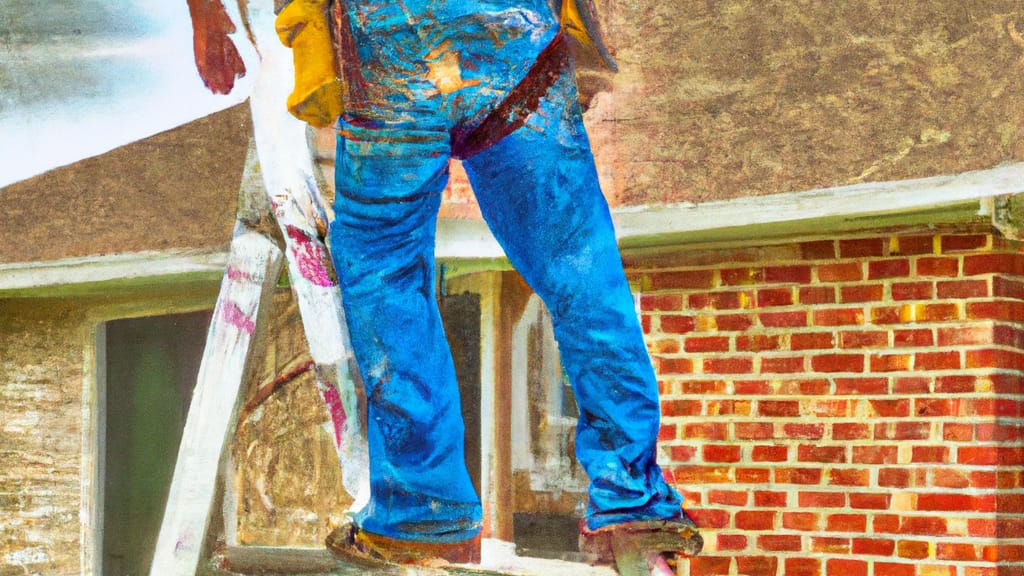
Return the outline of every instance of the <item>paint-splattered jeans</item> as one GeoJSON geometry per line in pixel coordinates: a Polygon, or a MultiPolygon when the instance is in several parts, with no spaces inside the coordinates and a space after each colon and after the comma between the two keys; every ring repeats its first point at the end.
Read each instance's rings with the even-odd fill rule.
{"type": "MultiPolygon", "coordinates": [[[[464,33],[398,27],[376,35],[360,28],[358,11],[349,11],[365,84],[340,123],[336,169],[336,218],[330,229],[330,246],[340,279],[353,348],[367,389],[371,500],[356,519],[364,530],[400,539],[440,542],[457,542],[479,534],[482,508],[464,464],[464,430],[454,369],[435,298],[434,252],[436,216],[447,179],[454,135],[470,127],[498,105],[556,33],[552,17],[511,13],[513,29],[496,38],[494,25],[475,17],[462,22],[464,33]]],[[[495,144],[463,160],[483,215],[510,260],[550,309],[563,365],[572,383],[580,411],[576,440],[577,456],[591,480],[587,518],[590,529],[631,520],[674,518],[680,514],[681,498],[664,480],[654,457],[660,421],[657,385],[621,261],[606,200],[602,195],[579,108],[573,70],[569,63],[524,125],[495,144]]]]}

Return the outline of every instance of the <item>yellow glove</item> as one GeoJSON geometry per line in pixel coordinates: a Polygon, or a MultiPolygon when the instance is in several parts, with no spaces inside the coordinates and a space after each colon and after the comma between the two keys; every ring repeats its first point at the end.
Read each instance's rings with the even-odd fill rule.
{"type": "Polygon", "coordinates": [[[287,101],[287,108],[297,118],[314,126],[321,127],[331,125],[343,111],[344,84],[339,75],[336,59],[337,55],[331,36],[330,0],[292,0],[278,15],[275,22],[275,28],[282,43],[292,49],[295,72],[295,86],[287,101]]]}

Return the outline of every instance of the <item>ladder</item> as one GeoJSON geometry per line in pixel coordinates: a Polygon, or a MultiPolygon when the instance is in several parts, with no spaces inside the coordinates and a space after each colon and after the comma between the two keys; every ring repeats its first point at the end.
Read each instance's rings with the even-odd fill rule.
{"type": "Polygon", "coordinates": [[[313,166],[305,125],[289,115],[285,105],[293,75],[291,52],[277,41],[269,6],[251,6],[248,15],[259,43],[260,64],[250,101],[254,132],[240,189],[237,216],[228,259],[190,407],[150,572],[152,576],[195,575],[203,550],[221,459],[235,424],[252,353],[257,346],[272,295],[283,267],[287,268],[312,357],[318,388],[331,416],[345,489],[354,498],[353,509],[361,508],[369,498],[368,456],[357,388],[349,368],[351,355],[338,285],[323,238],[328,218],[313,166]],[[283,251],[274,237],[278,235],[284,239],[283,251]]]}

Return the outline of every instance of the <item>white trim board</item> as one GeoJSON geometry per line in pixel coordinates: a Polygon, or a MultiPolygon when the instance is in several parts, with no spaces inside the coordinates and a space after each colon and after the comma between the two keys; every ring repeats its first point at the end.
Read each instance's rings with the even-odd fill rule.
{"type": "MultiPolygon", "coordinates": [[[[619,239],[627,245],[655,237],[831,218],[857,218],[921,212],[973,202],[982,210],[988,198],[1024,193],[1024,163],[1015,163],[991,169],[919,179],[861,184],[712,202],[618,208],[612,212],[619,239]]],[[[0,265],[0,294],[81,284],[187,276],[207,276],[216,284],[223,272],[227,256],[225,251],[207,252],[152,252],[0,265]]],[[[504,259],[504,254],[485,223],[479,220],[442,220],[438,223],[436,255],[438,259],[461,260],[504,259]]]]}
{"type": "MultiPolygon", "coordinates": [[[[984,201],[990,198],[1024,192],[1024,163],[1015,163],[991,169],[918,179],[860,184],[702,203],[686,203],[652,206],[623,207],[612,210],[618,237],[623,244],[642,243],[645,238],[764,225],[832,218],[858,218],[922,212],[973,202],[982,210],[984,201]]],[[[439,221],[437,258],[502,258],[503,253],[483,221],[439,221]]]]}
{"type": "Polygon", "coordinates": [[[90,284],[108,282],[121,282],[134,279],[143,280],[164,277],[200,276],[209,275],[214,284],[218,283],[227,262],[227,252],[216,251],[212,252],[149,252],[54,260],[30,263],[0,264],[0,293],[50,288],[80,284],[90,284]]]}

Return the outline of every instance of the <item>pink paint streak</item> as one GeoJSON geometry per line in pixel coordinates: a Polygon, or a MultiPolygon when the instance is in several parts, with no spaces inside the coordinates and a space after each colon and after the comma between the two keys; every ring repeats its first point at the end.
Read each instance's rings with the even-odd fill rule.
{"type": "Polygon", "coordinates": [[[289,244],[292,255],[300,274],[306,279],[316,285],[324,287],[332,287],[337,284],[327,265],[329,257],[322,244],[315,241],[303,231],[293,226],[287,226],[286,231],[291,241],[289,244]]]}
{"type": "Polygon", "coordinates": [[[345,423],[347,418],[340,396],[335,387],[328,382],[324,382],[318,378],[318,386],[325,404],[331,417],[334,428],[336,448],[342,446],[342,437],[345,423]]]}
{"type": "Polygon", "coordinates": [[[249,334],[253,333],[255,329],[255,321],[232,301],[227,301],[221,311],[220,316],[222,320],[235,327],[249,334]]]}

